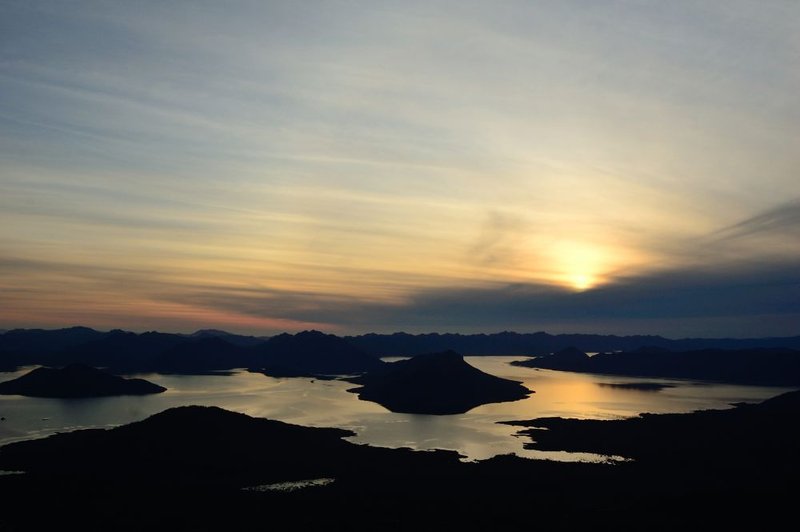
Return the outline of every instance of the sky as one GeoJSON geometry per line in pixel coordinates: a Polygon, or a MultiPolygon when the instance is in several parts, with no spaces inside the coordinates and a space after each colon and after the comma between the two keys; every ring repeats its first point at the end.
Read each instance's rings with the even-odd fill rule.
{"type": "Polygon", "coordinates": [[[742,337],[800,335],[800,2],[793,0],[635,0],[214,2],[3,0],[0,14],[0,328],[82,326],[188,332],[210,327],[257,335],[314,328],[334,333],[535,331],[742,337]]]}

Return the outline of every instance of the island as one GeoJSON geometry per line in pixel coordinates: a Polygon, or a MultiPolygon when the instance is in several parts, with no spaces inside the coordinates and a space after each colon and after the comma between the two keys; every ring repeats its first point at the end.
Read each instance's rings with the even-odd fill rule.
{"type": "Polygon", "coordinates": [[[166,388],[142,379],[126,379],[83,364],[71,364],[62,368],[53,368],[41,367],[10,381],[0,383],[0,395],[21,395],[34,397],[57,398],[80,398],[125,395],[139,395],[154,394],[164,392],[166,388]]]}
{"type": "Polygon", "coordinates": [[[516,381],[500,378],[483,372],[468,364],[459,353],[452,351],[426,354],[388,364],[378,370],[347,380],[362,386],[348,390],[359,395],[359,399],[376,402],[393,412],[442,415],[464,413],[478,406],[489,403],[516,401],[527,398],[533,392],[516,381]]]}
{"type": "Polygon", "coordinates": [[[800,386],[800,350],[783,348],[723,349],[709,349],[689,351],[671,351],[656,347],[647,347],[625,352],[601,353],[591,357],[577,349],[571,348],[550,354],[511,363],[518,366],[565,371],[624,376],[702,380],[753,385],[780,386],[800,386]]]}

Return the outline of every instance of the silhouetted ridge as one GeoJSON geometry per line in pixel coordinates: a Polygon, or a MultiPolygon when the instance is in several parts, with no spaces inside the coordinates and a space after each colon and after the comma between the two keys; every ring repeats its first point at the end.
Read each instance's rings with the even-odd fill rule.
{"type": "Polygon", "coordinates": [[[380,369],[350,380],[363,386],[349,390],[358,394],[360,399],[376,402],[394,412],[429,414],[451,414],[462,413],[485,403],[514,401],[526,398],[532,392],[517,382],[487,374],[466,363],[461,355],[453,351],[427,354],[389,364],[380,369]]]}
{"type": "Polygon", "coordinates": [[[294,335],[285,334],[270,338],[237,335],[214,329],[200,330],[190,335],[161,333],[153,331],[140,334],[119,330],[100,332],[84,327],[73,327],[59,330],[17,329],[0,334],[0,370],[8,371],[24,365],[62,366],[74,362],[109,369],[117,373],[133,373],[153,371],[159,368],[171,373],[196,373],[232,369],[240,367],[266,368],[274,373],[293,375],[358,373],[375,368],[360,355],[381,356],[406,356],[451,350],[470,355],[545,355],[572,346],[580,350],[593,352],[632,351],[647,345],[677,351],[713,348],[800,348],[800,337],[749,339],[694,339],[672,340],[656,336],[615,336],[572,334],[552,335],[542,332],[527,334],[511,332],[466,335],[437,333],[416,335],[397,333],[389,335],[371,334],[342,338],[311,331],[294,335]],[[210,353],[208,345],[197,341],[213,338],[223,340],[227,344],[219,344],[220,354],[210,353]],[[252,350],[247,355],[230,349],[228,345],[252,350]],[[180,356],[170,352],[162,361],[158,359],[179,345],[180,356]]]}
{"type": "Polygon", "coordinates": [[[21,395],[38,397],[67,398],[92,397],[122,395],[142,395],[164,392],[165,388],[142,379],[125,379],[82,364],[71,364],[61,369],[47,368],[38,368],[16,379],[0,383],[0,394],[7,395],[21,395]]]}
{"type": "Polygon", "coordinates": [[[220,338],[233,345],[241,347],[251,347],[260,344],[269,339],[266,337],[260,337],[240,335],[217,329],[200,329],[186,336],[197,339],[208,338],[220,338]]]}
{"type": "Polygon", "coordinates": [[[59,365],[72,361],[55,356],[59,352],[100,338],[106,334],[86,327],[71,327],[62,329],[51,330],[35,329],[16,329],[8,331],[0,335],[0,365],[10,370],[17,366],[40,364],[48,365],[50,364],[59,365]]]}
{"type": "Polygon", "coordinates": [[[167,350],[182,343],[190,342],[191,340],[181,335],[155,332],[147,332],[140,334],[119,330],[113,330],[90,342],[72,347],[59,353],[56,359],[63,363],[70,362],[79,362],[91,366],[108,368],[114,372],[125,373],[132,373],[152,370],[153,362],[156,358],[167,350]]]}
{"type": "Polygon", "coordinates": [[[789,386],[800,385],[800,351],[788,349],[712,350],[674,352],[656,347],[644,347],[631,352],[615,353],[601,353],[594,356],[582,358],[575,354],[556,354],[511,363],[519,366],[590,373],[668,378],[680,378],[718,381],[746,384],[789,386]]]}
{"type": "Polygon", "coordinates": [[[240,368],[250,367],[257,358],[251,350],[229,343],[225,337],[205,336],[170,347],[160,354],[155,356],[148,364],[149,370],[164,373],[203,373],[240,368]]]}
{"type": "Polygon", "coordinates": [[[285,333],[271,338],[255,350],[258,355],[258,365],[254,368],[273,376],[301,376],[355,374],[379,368],[383,365],[381,361],[369,356],[339,337],[317,331],[306,331],[291,335],[285,333]]]}
{"type": "Polygon", "coordinates": [[[62,329],[49,330],[41,329],[16,329],[7,331],[0,335],[0,350],[7,351],[19,351],[28,353],[45,352],[81,344],[107,334],[85,327],[76,326],[62,329]]]}
{"type": "Polygon", "coordinates": [[[492,334],[460,334],[442,333],[410,334],[401,332],[390,334],[369,334],[345,337],[350,342],[372,356],[413,356],[424,353],[454,350],[466,355],[545,355],[573,346],[585,352],[630,351],[645,346],[655,346],[675,351],[707,349],[800,348],[800,337],[739,339],[731,338],[699,338],[671,339],[649,335],[619,336],[615,335],[577,334],[520,333],[505,331],[492,334]]]}

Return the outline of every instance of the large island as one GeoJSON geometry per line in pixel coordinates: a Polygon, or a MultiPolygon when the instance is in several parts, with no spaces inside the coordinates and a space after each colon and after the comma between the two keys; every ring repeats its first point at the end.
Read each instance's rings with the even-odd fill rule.
{"type": "Polygon", "coordinates": [[[461,355],[453,351],[420,355],[407,360],[397,361],[349,381],[362,386],[348,390],[359,395],[359,399],[377,402],[393,412],[425,414],[453,414],[462,413],[483,404],[521,400],[533,393],[519,382],[500,378],[483,372],[465,362],[461,355]]]}
{"type": "Polygon", "coordinates": [[[144,395],[164,392],[166,388],[142,379],[128,379],[113,375],[101,370],[80,364],[71,364],[63,368],[38,368],[18,378],[0,383],[0,395],[21,395],[35,397],[58,398],[73,398],[96,397],[124,395],[144,395]]]}

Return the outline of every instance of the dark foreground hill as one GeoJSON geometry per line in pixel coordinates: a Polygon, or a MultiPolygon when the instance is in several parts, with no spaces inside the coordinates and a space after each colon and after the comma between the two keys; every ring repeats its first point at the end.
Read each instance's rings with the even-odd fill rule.
{"type": "Polygon", "coordinates": [[[24,473],[0,476],[0,530],[51,530],[78,527],[82,530],[252,530],[257,527],[338,530],[495,530],[499,529],[606,530],[706,530],[724,528],[778,529],[782,520],[794,518],[800,459],[795,421],[800,413],[800,394],[794,392],[760,404],[713,412],[667,416],[648,416],[629,422],[535,420],[530,423],[552,429],[532,433],[541,446],[612,452],[638,458],[618,464],[558,463],[505,456],[477,463],[461,463],[453,452],[420,452],[355,445],[342,439],[349,431],[299,427],[211,408],[187,407],[169,410],[140,422],[109,430],[84,430],[0,447],[0,469],[24,473]],[[316,487],[286,491],[302,480],[315,480],[316,487]]]}
{"type": "Polygon", "coordinates": [[[143,379],[125,379],[82,364],[72,364],[62,368],[37,368],[26,374],[12,380],[0,383],[0,395],[21,395],[35,397],[68,398],[95,397],[125,395],[144,395],[164,392],[167,389],[143,379]]]}
{"type": "Polygon", "coordinates": [[[800,448],[797,444],[800,430],[792,419],[800,410],[800,391],[783,394],[758,404],[741,404],[729,410],[708,410],[685,414],[642,414],[634,418],[609,421],[550,418],[543,418],[526,421],[509,421],[504,423],[528,428],[521,433],[533,439],[525,447],[542,450],[563,450],[625,456],[652,467],[662,467],[666,465],[691,464],[700,471],[711,465],[715,474],[726,476],[726,463],[732,465],[727,475],[734,475],[750,466],[767,473],[773,467],[789,466],[800,458],[800,448]],[[770,454],[744,458],[748,453],[767,448],[771,449],[770,454]],[[775,441],[775,434],[782,434],[792,437],[785,441],[775,441]]]}
{"type": "Polygon", "coordinates": [[[532,392],[518,382],[497,377],[483,372],[465,362],[461,355],[452,351],[420,355],[410,359],[394,362],[349,381],[362,386],[350,390],[362,399],[376,402],[394,412],[426,414],[458,414],[487,403],[514,401],[526,398],[532,392]]]}
{"type": "Polygon", "coordinates": [[[743,384],[785,386],[800,386],[800,351],[788,349],[705,350],[697,351],[675,352],[650,347],[624,353],[601,353],[591,357],[573,347],[550,355],[511,363],[519,366],[557,370],[615,375],[708,380],[743,384]]]}
{"type": "Polygon", "coordinates": [[[758,404],[741,404],[732,409],[700,411],[689,414],[643,414],[635,418],[609,421],[544,418],[527,421],[505,422],[510,425],[530,427],[520,433],[532,439],[525,447],[542,450],[562,450],[624,456],[635,460],[635,467],[645,475],[652,474],[655,481],[676,490],[684,490],[686,478],[680,476],[686,473],[697,484],[695,488],[716,489],[743,484],[742,490],[757,490],[759,486],[783,487],[788,490],[797,490],[800,477],[800,430],[795,421],[800,411],[800,390],[778,396],[758,404]]]}

